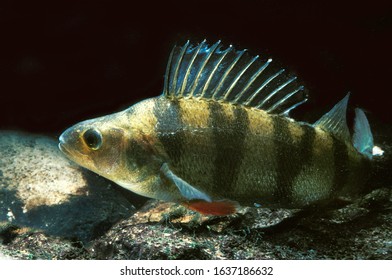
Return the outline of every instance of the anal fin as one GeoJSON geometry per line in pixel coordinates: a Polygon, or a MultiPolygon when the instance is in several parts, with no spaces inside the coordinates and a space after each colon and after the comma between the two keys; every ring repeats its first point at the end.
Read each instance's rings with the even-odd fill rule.
{"type": "Polygon", "coordinates": [[[205,215],[209,215],[222,216],[230,215],[236,213],[239,206],[237,202],[229,200],[224,200],[208,202],[203,200],[195,200],[184,203],[183,203],[186,207],[190,209],[198,212],[205,215]]]}
{"type": "Polygon", "coordinates": [[[164,163],[161,168],[162,174],[176,186],[181,195],[185,201],[183,205],[190,209],[198,212],[205,215],[210,215],[223,216],[232,214],[236,213],[239,206],[237,202],[229,200],[223,200],[213,201],[207,194],[195,187],[191,185],[187,182],[172,172],[167,163],[164,163]]]}

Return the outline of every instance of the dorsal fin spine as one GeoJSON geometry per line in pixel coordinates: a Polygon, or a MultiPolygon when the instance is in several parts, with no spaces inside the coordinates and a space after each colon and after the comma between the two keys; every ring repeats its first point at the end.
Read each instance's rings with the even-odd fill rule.
{"type": "MultiPolygon", "coordinates": [[[[260,101],[256,107],[257,108],[261,108],[272,96],[276,94],[277,90],[275,88],[275,90],[268,94],[268,96],[267,96],[261,100],[260,101]]],[[[263,89],[266,86],[286,70],[284,69],[282,69],[276,73],[269,78],[263,86],[263,89]]]]}
{"type": "Polygon", "coordinates": [[[169,95],[167,96],[172,96],[172,91],[171,93],[169,86],[170,88],[170,69],[172,65],[173,56],[175,49],[175,47],[174,47],[171,52],[168,60],[165,77],[164,86],[164,91],[163,89],[164,94],[169,95]]]}
{"type": "MultiPolygon", "coordinates": [[[[220,45],[221,41],[220,40],[214,44],[210,49],[208,54],[204,60],[202,65],[199,70],[193,83],[192,87],[189,94],[195,96],[194,91],[198,84],[200,77],[201,74],[204,68],[215,51],[218,47],[220,45]]],[[[206,40],[202,41],[205,42],[206,42],[206,40]]]]}
{"type": "Polygon", "coordinates": [[[182,47],[180,55],[178,56],[178,60],[177,60],[174,74],[173,81],[173,87],[171,90],[174,94],[175,96],[178,95],[177,90],[176,92],[177,84],[178,74],[182,59],[183,59],[184,55],[184,54],[190,43],[189,39],[183,47],[182,47]]]}
{"type": "Polygon", "coordinates": [[[237,56],[227,69],[224,74],[220,80],[218,85],[217,86],[214,90],[214,92],[211,98],[216,100],[217,94],[220,90],[222,86],[228,75],[238,62],[239,60],[245,52],[247,50],[241,50],[237,55],[237,56]]]}
{"type": "MultiPolygon", "coordinates": [[[[246,105],[249,105],[253,100],[265,86],[266,86],[274,79],[282,73],[284,72],[284,69],[282,69],[276,73],[268,78],[251,96],[246,102],[246,105]]],[[[259,104],[264,100],[262,99],[258,105],[257,104],[256,108],[260,108],[262,104],[259,104]]]]}
{"type": "MultiPolygon", "coordinates": [[[[269,111],[273,111],[275,108],[279,107],[279,105],[283,103],[293,96],[294,95],[301,90],[305,89],[304,88],[303,86],[300,86],[292,92],[290,93],[282,99],[277,102],[272,106],[270,107],[269,111]]],[[[286,114],[286,111],[290,111],[291,106],[288,110],[284,111],[284,114],[286,114]]],[[[297,103],[293,105],[293,106],[296,105],[297,103]]],[[[293,107],[295,108],[297,106],[293,107]]]]}
{"type": "Polygon", "coordinates": [[[227,48],[222,50],[220,40],[210,47],[205,40],[195,46],[188,41],[182,46],[175,47],[171,53],[165,76],[165,82],[163,94],[170,99],[192,98],[227,103],[260,109],[275,114],[286,114],[292,109],[298,106],[306,101],[306,93],[292,75],[286,73],[282,74],[284,70],[271,65],[272,59],[261,59],[257,56],[248,55],[245,50],[237,51],[231,45],[227,48]]]}
{"type": "Polygon", "coordinates": [[[182,86],[180,92],[183,94],[181,94],[182,96],[185,91],[189,74],[191,70],[193,64],[196,58],[200,51],[200,50],[204,45],[206,40],[205,39],[202,43],[201,42],[192,56],[191,60],[190,61],[189,66],[187,68],[186,74],[185,74],[182,86]]]}
{"type": "Polygon", "coordinates": [[[231,84],[224,97],[223,98],[223,99],[227,99],[235,85],[236,85],[238,81],[248,69],[259,57],[257,54],[244,68],[243,68],[241,72],[237,74],[237,75],[231,84]]]}
{"type": "MultiPolygon", "coordinates": [[[[265,70],[272,61],[272,59],[268,59],[264,65],[258,69],[258,71],[251,77],[246,85],[243,90],[243,92],[246,92],[249,88],[263,71],[265,70]]],[[[233,103],[237,103],[239,99],[241,96],[241,94],[239,94],[235,99],[233,102],[233,103]]],[[[259,57],[258,55],[257,57],[259,57]]]]}
{"type": "MultiPolygon", "coordinates": [[[[303,104],[307,102],[308,99],[306,98],[296,103],[284,111],[282,114],[287,116],[288,115],[290,111],[303,104]]],[[[303,89],[300,89],[297,91],[301,90],[303,89]]]]}
{"type": "Polygon", "coordinates": [[[220,58],[214,66],[214,67],[209,76],[204,86],[203,87],[202,94],[201,92],[201,97],[205,97],[206,90],[208,87],[214,74],[218,68],[220,64],[227,54],[232,48],[232,46],[231,46],[227,49],[226,49],[220,58]]]}
{"type": "MultiPolygon", "coordinates": [[[[293,77],[278,87],[272,92],[263,100],[263,104],[265,104],[265,102],[272,98],[274,95],[285,87],[292,82],[297,79],[297,77],[293,77]]],[[[270,106],[269,108],[265,110],[268,112],[270,112],[272,110],[270,106]]]]}

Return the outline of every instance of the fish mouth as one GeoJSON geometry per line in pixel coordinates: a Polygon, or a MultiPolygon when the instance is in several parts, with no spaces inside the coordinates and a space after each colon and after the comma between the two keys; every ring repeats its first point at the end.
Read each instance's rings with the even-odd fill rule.
{"type": "Polygon", "coordinates": [[[85,155],[84,155],[79,152],[74,150],[69,150],[71,149],[67,148],[65,144],[60,142],[58,145],[59,150],[64,154],[67,159],[83,167],[85,167],[88,160],[85,155]]]}
{"type": "Polygon", "coordinates": [[[65,148],[63,143],[60,142],[58,145],[59,150],[64,153],[67,154],[69,154],[69,151],[65,148]]]}
{"type": "Polygon", "coordinates": [[[73,154],[65,147],[64,143],[61,143],[61,141],[58,145],[59,150],[69,158],[73,159],[71,158],[73,158],[73,154]]]}
{"type": "Polygon", "coordinates": [[[67,135],[64,136],[64,132],[59,138],[58,149],[64,154],[66,158],[72,161],[81,166],[85,167],[87,162],[91,161],[90,160],[87,155],[84,154],[77,150],[72,147],[72,143],[71,142],[71,146],[66,139],[68,140],[67,135]]]}
{"type": "Polygon", "coordinates": [[[67,148],[67,146],[66,142],[64,138],[64,134],[62,134],[59,138],[59,142],[58,146],[59,150],[63,153],[69,158],[73,160],[75,156],[75,151],[71,149],[67,148]]]}
{"type": "Polygon", "coordinates": [[[67,154],[71,153],[65,148],[65,143],[64,134],[65,133],[61,134],[59,138],[59,142],[58,146],[59,150],[66,154],[67,154]]]}

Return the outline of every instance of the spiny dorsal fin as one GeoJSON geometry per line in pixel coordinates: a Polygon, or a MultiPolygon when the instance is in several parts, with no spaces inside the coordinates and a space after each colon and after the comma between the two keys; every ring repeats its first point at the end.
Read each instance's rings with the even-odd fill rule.
{"type": "Polygon", "coordinates": [[[299,84],[296,77],[273,65],[271,59],[263,59],[258,56],[250,56],[245,50],[237,51],[231,46],[222,50],[220,40],[210,47],[205,40],[195,47],[188,42],[182,47],[175,46],[171,52],[165,76],[164,95],[170,98],[200,98],[239,104],[264,110],[271,113],[280,114],[288,114],[291,110],[307,101],[307,96],[303,86],[299,84]]]}
{"type": "Polygon", "coordinates": [[[347,106],[350,93],[348,94],[339,102],[327,113],[322,116],[318,121],[313,124],[314,127],[319,127],[326,131],[332,133],[335,137],[348,143],[351,143],[350,138],[350,133],[347,125],[346,116],[347,106]]]}

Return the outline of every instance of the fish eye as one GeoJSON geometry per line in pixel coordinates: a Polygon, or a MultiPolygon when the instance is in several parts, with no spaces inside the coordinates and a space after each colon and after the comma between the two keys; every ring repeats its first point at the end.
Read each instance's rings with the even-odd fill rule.
{"type": "Polygon", "coordinates": [[[90,149],[94,150],[98,150],[102,145],[102,136],[100,132],[97,130],[92,128],[87,130],[86,130],[83,135],[83,139],[86,144],[90,149]]]}

